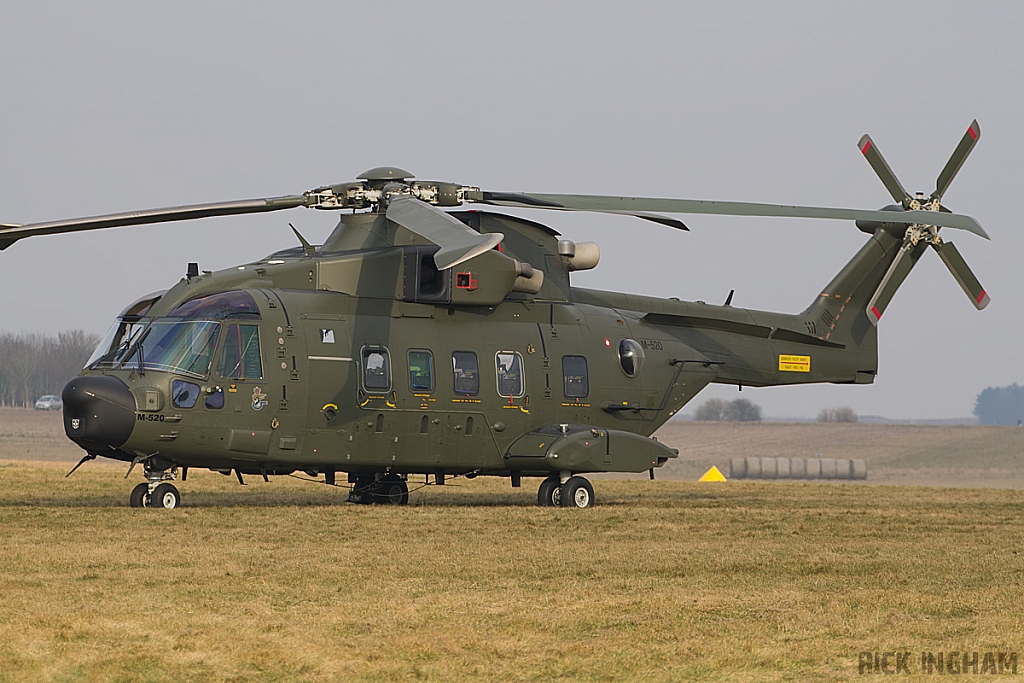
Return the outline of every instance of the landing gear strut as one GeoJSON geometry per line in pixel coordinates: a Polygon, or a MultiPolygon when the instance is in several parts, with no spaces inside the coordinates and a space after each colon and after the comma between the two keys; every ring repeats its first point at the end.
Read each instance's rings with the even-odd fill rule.
{"type": "Polygon", "coordinates": [[[142,507],[165,508],[170,509],[179,507],[181,500],[180,493],[174,485],[166,482],[176,480],[178,475],[178,467],[173,467],[162,470],[145,467],[145,475],[148,481],[137,485],[131,492],[129,501],[132,508],[142,507]]]}

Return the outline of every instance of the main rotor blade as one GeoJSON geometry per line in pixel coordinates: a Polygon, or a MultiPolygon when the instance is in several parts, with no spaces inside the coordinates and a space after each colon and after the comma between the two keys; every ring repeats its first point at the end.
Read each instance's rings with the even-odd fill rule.
{"type": "Polygon", "coordinates": [[[937,199],[941,198],[968,156],[980,138],[980,125],[974,120],[956,148],[947,163],[937,178],[935,191],[930,195],[937,199]]]}
{"type": "Polygon", "coordinates": [[[877,326],[880,318],[900,286],[906,278],[924,251],[924,244],[920,243],[916,246],[907,238],[902,246],[896,257],[883,277],[878,287],[867,304],[866,311],[870,321],[877,326]]]}
{"type": "Polygon", "coordinates": [[[441,270],[455,266],[495,247],[505,236],[501,233],[477,233],[464,224],[443,211],[412,197],[396,197],[390,201],[386,213],[388,219],[438,245],[440,249],[434,256],[436,267],[441,270]]]}
{"type": "Polygon", "coordinates": [[[858,147],[889,192],[896,202],[906,206],[911,198],[887,163],[870,136],[865,134],[858,143],[858,147]]]}
{"type": "Polygon", "coordinates": [[[484,193],[482,203],[502,206],[636,214],[644,212],[812,218],[851,220],[868,220],[890,223],[931,225],[961,229],[989,239],[988,235],[976,220],[966,215],[931,211],[906,211],[902,212],[765,204],[760,203],[589,195],[569,195],[530,193],[484,193]]]}
{"type": "Polygon", "coordinates": [[[19,239],[30,236],[65,233],[106,228],[196,219],[210,217],[268,212],[304,206],[308,198],[302,194],[283,197],[256,199],[155,209],[22,225],[0,225],[0,250],[5,249],[19,239]]]}
{"type": "Polygon", "coordinates": [[[545,208],[553,210],[572,211],[587,211],[632,216],[689,232],[688,227],[679,220],[646,211],[615,209],[607,209],[577,208],[542,199],[537,195],[528,195],[520,193],[492,192],[483,192],[483,199],[480,203],[513,207],[545,208]]]}
{"type": "Polygon", "coordinates": [[[931,244],[948,269],[978,310],[984,309],[990,303],[990,298],[959,252],[951,242],[943,242],[939,244],[931,244]]]}

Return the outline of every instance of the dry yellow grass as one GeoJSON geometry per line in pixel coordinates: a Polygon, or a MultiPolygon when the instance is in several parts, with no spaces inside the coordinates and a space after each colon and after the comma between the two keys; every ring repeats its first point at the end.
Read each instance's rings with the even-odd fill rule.
{"type": "Polygon", "coordinates": [[[172,511],[127,508],[123,468],[94,464],[64,481],[65,463],[5,462],[0,467],[0,541],[4,546],[0,578],[0,681],[230,681],[429,680],[516,681],[837,680],[857,678],[857,653],[868,650],[951,651],[1019,651],[1022,632],[1018,606],[1024,594],[1024,492],[786,483],[598,482],[599,507],[583,511],[532,507],[534,489],[511,490],[504,481],[480,480],[414,492],[408,508],[342,505],[343,492],[285,477],[244,487],[221,475],[199,471],[182,486],[187,507],[172,511]]]}
{"type": "Polygon", "coordinates": [[[583,511],[536,508],[534,480],[515,491],[504,481],[480,479],[413,491],[408,508],[343,505],[344,491],[287,477],[239,488],[233,478],[197,471],[181,486],[185,507],[174,511],[128,509],[124,464],[90,462],[69,480],[62,476],[81,453],[62,436],[59,414],[0,410],[0,477],[0,681],[241,681],[424,680],[511,681],[840,680],[857,678],[861,651],[1021,651],[1019,604],[1024,594],[1024,491],[762,482],[698,484],[660,477],[691,477],[736,455],[864,457],[881,480],[965,483],[978,470],[983,482],[1019,485],[1022,432],[1015,429],[854,425],[709,425],[671,422],[659,435],[682,453],[655,481],[596,481],[599,507],[583,511]]]}

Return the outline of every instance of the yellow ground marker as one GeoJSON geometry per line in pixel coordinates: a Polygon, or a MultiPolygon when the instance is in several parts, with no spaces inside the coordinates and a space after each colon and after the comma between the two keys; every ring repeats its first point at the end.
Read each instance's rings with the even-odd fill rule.
{"type": "Polygon", "coordinates": [[[703,474],[698,480],[701,482],[724,482],[728,480],[726,478],[716,466],[713,466],[703,474]]]}

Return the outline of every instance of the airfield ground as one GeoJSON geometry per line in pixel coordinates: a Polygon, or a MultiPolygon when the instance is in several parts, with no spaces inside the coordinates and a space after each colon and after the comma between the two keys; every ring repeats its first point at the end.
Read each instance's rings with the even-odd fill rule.
{"type": "Polygon", "coordinates": [[[534,507],[535,481],[513,490],[506,481],[479,479],[414,491],[408,508],[340,505],[344,492],[286,476],[245,486],[216,473],[196,472],[181,486],[186,507],[174,511],[129,509],[122,464],[88,463],[69,480],[62,477],[78,453],[63,443],[57,414],[0,410],[0,681],[248,681],[411,680],[466,681],[642,680],[783,681],[859,679],[860,652],[911,652],[911,678],[929,680],[921,674],[921,652],[1017,652],[1024,675],[1024,642],[1019,609],[1024,592],[1024,490],[872,484],[876,481],[1022,487],[1024,430],[975,427],[918,427],[859,425],[671,425],[659,436],[684,452],[656,481],[597,480],[598,507],[582,511],[534,507]],[[736,455],[864,457],[870,462],[867,484],[756,482],[701,484],[682,480],[736,455]]]}

